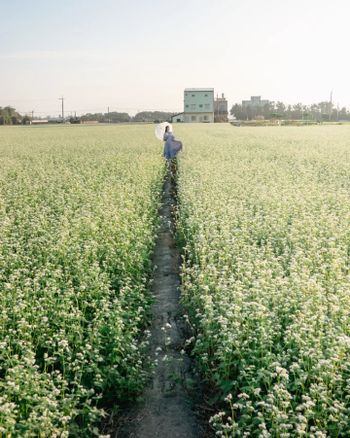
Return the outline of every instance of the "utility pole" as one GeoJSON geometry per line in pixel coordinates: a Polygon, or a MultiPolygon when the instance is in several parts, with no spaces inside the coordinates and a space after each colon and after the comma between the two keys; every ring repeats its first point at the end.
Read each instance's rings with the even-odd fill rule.
{"type": "Polygon", "coordinates": [[[31,113],[32,116],[31,119],[33,122],[34,114],[34,110],[32,110],[31,113]]]}
{"type": "Polygon", "coordinates": [[[64,122],[64,98],[63,96],[61,97],[57,100],[61,100],[62,104],[62,122],[64,122]]]}

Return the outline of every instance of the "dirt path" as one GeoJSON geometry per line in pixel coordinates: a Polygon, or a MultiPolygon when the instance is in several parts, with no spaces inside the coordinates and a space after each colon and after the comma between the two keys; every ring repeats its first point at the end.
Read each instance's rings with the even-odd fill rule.
{"type": "Polygon", "coordinates": [[[191,362],[187,354],[181,354],[185,341],[184,326],[179,303],[179,293],[180,279],[179,275],[180,257],[173,236],[173,217],[172,213],[176,201],[174,184],[168,173],[165,181],[162,205],[160,212],[162,220],[153,256],[153,262],[156,268],[154,273],[152,291],[156,300],[152,308],[153,320],[150,341],[150,355],[156,362],[153,379],[145,391],[142,404],[135,407],[134,411],[128,414],[128,418],[117,432],[114,438],[146,438],[163,437],[172,438],[179,437],[183,438],[204,437],[204,432],[194,413],[191,399],[188,394],[188,387],[192,386],[193,378],[191,374],[191,362]]]}

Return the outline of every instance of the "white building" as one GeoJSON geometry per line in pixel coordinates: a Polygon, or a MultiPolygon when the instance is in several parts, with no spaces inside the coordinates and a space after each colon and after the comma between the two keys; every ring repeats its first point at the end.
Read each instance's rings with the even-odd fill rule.
{"type": "Polygon", "coordinates": [[[184,113],[177,113],[179,114],[174,114],[171,118],[171,122],[174,123],[180,123],[184,121],[184,113]]]}

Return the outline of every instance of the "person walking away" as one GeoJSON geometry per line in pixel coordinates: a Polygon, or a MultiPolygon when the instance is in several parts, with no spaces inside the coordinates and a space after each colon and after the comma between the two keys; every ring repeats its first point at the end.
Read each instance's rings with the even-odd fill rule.
{"type": "Polygon", "coordinates": [[[165,141],[163,154],[165,159],[167,160],[171,160],[175,158],[178,152],[182,150],[183,146],[181,141],[176,140],[172,132],[170,131],[169,126],[166,126],[165,131],[163,136],[163,140],[165,141]]]}
{"type": "Polygon", "coordinates": [[[172,132],[170,131],[169,126],[166,126],[165,131],[163,137],[164,142],[165,140],[163,156],[167,161],[171,175],[174,180],[176,171],[176,157],[179,151],[181,151],[183,147],[180,141],[176,140],[172,132]]]}

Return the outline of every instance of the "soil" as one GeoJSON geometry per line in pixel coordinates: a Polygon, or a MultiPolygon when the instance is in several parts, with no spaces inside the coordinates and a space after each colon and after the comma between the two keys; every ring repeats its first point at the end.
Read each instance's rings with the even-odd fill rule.
{"type": "Polygon", "coordinates": [[[180,257],[174,237],[174,217],[173,213],[176,206],[176,187],[174,175],[169,170],[164,183],[162,205],[160,211],[161,223],[157,240],[153,255],[154,271],[152,290],[155,300],[152,309],[153,319],[151,329],[149,352],[151,358],[155,364],[152,380],[146,388],[141,401],[134,406],[125,415],[113,438],[152,438],[159,437],[200,438],[208,436],[207,421],[203,419],[197,402],[200,388],[195,381],[199,381],[193,373],[191,360],[184,350],[186,339],[186,324],[182,316],[183,313],[179,302],[180,296],[180,257]]]}

